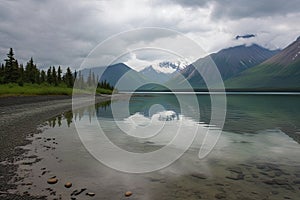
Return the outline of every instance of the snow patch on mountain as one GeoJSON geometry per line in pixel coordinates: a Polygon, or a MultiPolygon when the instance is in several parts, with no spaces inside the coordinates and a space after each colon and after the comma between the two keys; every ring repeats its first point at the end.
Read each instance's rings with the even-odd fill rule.
{"type": "Polygon", "coordinates": [[[169,61],[165,61],[156,63],[149,66],[138,72],[140,73],[144,76],[150,80],[151,80],[156,83],[164,83],[170,79],[175,73],[179,73],[179,71],[184,69],[185,68],[189,65],[189,62],[185,60],[178,60],[174,62],[169,61]]]}
{"type": "Polygon", "coordinates": [[[165,61],[153,64],[145,68],[144,70],[148,68],[149,67],[153,68],[157,73],[160,73],[171,74],[177,71],[179,71],[183,69],[190,64],[189,63],[187,60],[181,59],[183,60],[178,60],[174,62],[169,61],[165,61]]]}

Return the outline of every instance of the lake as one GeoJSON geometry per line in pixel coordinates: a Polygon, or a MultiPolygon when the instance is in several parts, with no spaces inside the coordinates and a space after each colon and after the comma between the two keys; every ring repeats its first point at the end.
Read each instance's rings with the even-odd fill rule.
{"type": "MultiPolygon", "coordinates": [[[[125,191],[132,191],[133,195],[126,199],[299,199],[300,193],[300,96],[296,94],[269,94],[257,95],[248,93],[227,95],[227,101],[226,120],[221,131],[223,117],[216,115],[212,123],[211,116],[211,110],[223,112],[223,107],[213,106],[210,95],[204,94],[193,95],[189,94],[137,94],[128,99],[122,99],[106,102],[64,113],[46,122],[40,126],[41,133],[31,138],[33,144],[23,147],[29,150],[26,160],[16,161],[20,164],[19,171],[19,176],[25,178],[19,182],[18,192],[28,191],[32,195],[47,195],[49,199],[61,198],[66,199],[74,198],[81,199],[123,199],[125,191]],[[55,175],[59,180],[58,184],[52,185],[47,184],[47,179],[55,175]],[[63,184],[68,181],[72,182],[73,186],[69,189],[64,188],[63,184]],[[76,196],[70,194],[75,190],[87,189],[76,196]],[[209,153],[202,157],[199,152],[201,148],[209,153]],[[84,194],[88,191],[96,193],[93,198],[84,194]],[[119,153],[114,150],[123,148],[124,152],[119,153]],[[173,138],[183,136],[177,140],[173,138]],[[212,147],[212,151],[207,151],[212,147]]],[[[214,94],[216,103],[222,97],[214,94]]]]}

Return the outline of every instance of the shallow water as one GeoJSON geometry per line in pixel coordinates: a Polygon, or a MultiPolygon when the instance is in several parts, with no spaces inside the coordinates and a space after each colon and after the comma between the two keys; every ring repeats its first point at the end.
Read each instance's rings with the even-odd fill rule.
{"type": "MultiPolygon", "coordinates": [[[[27,159],[20,161],[19,175],[24,178],[19,184],[18,192],[28,191],[32,195],[47,195],[49,199],[70,199],[72,192],[76,189],[87,188],[85,192],[77,196],[72,196],[78,199],[123,199],[125,191],[131,190],[134,194],[126,199],[289,199],[297,199],[300,195],[300,147],[299,143],[300,127],[300,96],[294,95],[231,95],[227,97],[227,114],[223,131],[213,151],[203,158],[199,159],[199,150],[202,144],[204,149],[211,145],[210,140],[203,144],[204,138],[208,130],[212,136],[217,135],[222,118],[214,120],[215,124],[210,123],[212,106],[209,95],[197,95],[198,109],[193,105],[193,101],[189,95],[181,95],[180,101],[172,94],[150,94],[152,95],[135,96],[130,99],[129,103],[125,100],[119,100],[100,104],[95,107],[88,107],[65,113],[50,120],[41,127],[42,132],[32,138],[32,144],[25,147],[30,150],[27,159]],[[151,153],[159,150],[169,143],[181,131],[188,136],[195,132],[195,140],[181,158],[167,167],[150,173],[134,174],[121,172],[110,168],[100,162],[87,151],[103,145],[100,140],[105,138],[96,134],[99,130],[92,125],[98,122],[105,136],[118,147],[133,153],[151,153]],[[47,179],[55,175],[60,181],[54,185],[47,184],[47,179]],[[84,195],[88,190],[97,194],[94,198],[84,195]],[[63,185],[68,181],[73,183],[72,188],[66,189],[63,185]],[[84,146],[81,140],[88,141],[89,146],[84,146]],[[79,135],[76,130],[84,130],[79,135]],[[112,109],[117,112],[113,116],[112,109]]],[[[188,142],[183,139],[172,144],[169,156],[181,151],[188,142]]],[[[117,166],[122,167],[128,158],[120,156],[111,158],[117,166]]],[[[157,158],[157,162],[165,160],[165,154],[161,154],[161,158],[157,158]]],[[[137,168],[144,167],[144,163],[135,163],[137,168]]]]}

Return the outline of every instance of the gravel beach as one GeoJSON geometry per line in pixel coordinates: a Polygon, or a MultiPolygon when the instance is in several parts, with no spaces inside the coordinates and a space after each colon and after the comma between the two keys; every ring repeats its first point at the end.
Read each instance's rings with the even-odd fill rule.
{"type": "MultiPolygon", "coordinates": [[[[43,198],[36,198],[32,197],[27,194],[21,195],[23,196],[8,193],[8,190],[16,188],[16,185],[7,183],[16,175],[17,166],[12,163],[17,159],[20,159],[20,156],[24,153],[24,149],[17,147],[27,145],[30,141],[25,139],[29,136],[39,132],[38,131],[37,127],[45,121],[59,114],[72,109],[72,100],[71,96],[18,96],[14,97],[1,97],[0,100],[0,199],[45,199],[43,198]]],[[[106,95],[102,95],[100,96],[96,96],[95,101],[96,103],[110,100],[112,96],[106,95]]],[[[77,97],[82,99],[86,98],[86,103],[91,103],[89,98],[83,97],[77,97]]]]}

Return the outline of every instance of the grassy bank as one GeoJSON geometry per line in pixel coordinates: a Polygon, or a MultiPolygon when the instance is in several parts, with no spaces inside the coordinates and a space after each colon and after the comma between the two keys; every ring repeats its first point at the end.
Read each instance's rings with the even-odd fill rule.
{"type": "MultiPolygon", "coordinates": [[[[28,95],[72,95],[73,92],[73,88],[70,88],[64,85],[56,86],[49,85],[45,84],[37,85],[39,84],[25,84],[22,86],[17,85],[19,84],[1,84],[0,87],[0,96],[7,96],[28,95]]],[[[110,90],[101,88],[97,88],[96,92],[99,94],[110,94],[113,92],[110,90]]],[[[85,90],[76,90],[76,93],[81,93],[83,94],[88,92],[85,90]]]]}

